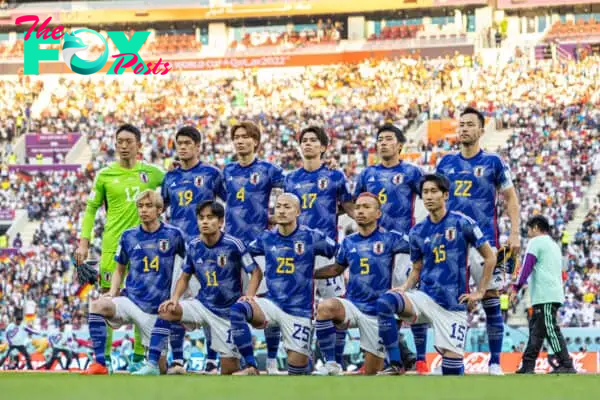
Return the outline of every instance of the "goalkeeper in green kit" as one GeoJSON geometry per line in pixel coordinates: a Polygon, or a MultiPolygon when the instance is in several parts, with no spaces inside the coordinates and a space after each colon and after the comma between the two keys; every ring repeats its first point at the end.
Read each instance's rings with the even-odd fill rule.
{"type": "MultiPolygon", "coordinates": [[[[119,160],[102,169],[97,173],[92,191],[88,197],[86,210],[81,229],[79,245],[75,254],[75,261],[78,266],[82,265],[88,257],[89,244],[97,210],[104,204],[106,211],[106,221],[102,238],[102,244],[100,266],[100,286],[103,293],[107,292],[110,288],[112,275],[116,268],[115,255],[121,235],[127,229],[137,226],[140,222],[136,206],[136,199],[137,195],[147,189],[155,190],[160,187],[165,173],[158,167],[137,161],[137,156],[141,148],[141,131],[133,125],[125,124],[118,128],[116,132],[116,149],[119,160]]],[[[135,328],[135,342],[133,362],[130,367],[130,371],[134,371],[141,366],[145,356],[145,352],[138,329],[135,328]]],[[[105,352],[108,362],[110,359],[110,352],[112,345],[112,329],[107,327],[109,335],[105,352]]]]}

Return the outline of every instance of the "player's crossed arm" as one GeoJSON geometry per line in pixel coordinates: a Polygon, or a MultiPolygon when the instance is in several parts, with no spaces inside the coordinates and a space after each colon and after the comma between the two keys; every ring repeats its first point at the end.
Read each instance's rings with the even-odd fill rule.
{"type": "Polygon", "coordinates": [[[336,277],[342,274],[346,268],[346,266],[341,265],[337,263],[334,263],[320,269],[316,270],[314,275],[314,279],[326,279],[336,277]]]}

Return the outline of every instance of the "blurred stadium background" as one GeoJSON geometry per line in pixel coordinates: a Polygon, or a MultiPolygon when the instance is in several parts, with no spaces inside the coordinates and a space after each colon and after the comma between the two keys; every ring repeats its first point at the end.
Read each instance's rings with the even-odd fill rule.
{"type": "MultiPolygon", "coordinates": [[[[87,295],[96,295],[94,288],[80,286],[72,280],[70,257],[74,250],[81,217],[95,173],[115,157],[113,132],[124,121],[141,126],[145,140],[143,159],[166,167],[174,155],[173,136],[180,125],[192,123],[204,132],[203,159],[222,168],[234,154],[225,128],[245,118],[259,123],[264,135],[260,156],[292,170],[301,159],[294,133],[309,123],[322,124],[333,139],[328,156],[336,159],[351,181],[366,166],[377,162],[373,133],[386,120],[405,128],[409,141],[402,157],[432,169],[438,157],[453,148],[457,113],[468,104],[480,108],[487,116],[484,148],[500,152],[510,163],[520,196],[523,222],[531,214],[542,213],[555,225],[554,237],[562,243],[566,302],[559,319],[579,371],[599,372],[600,332],[600,181],[597,177],[600,164],[600,0],[396,0],[347,1],[335,0],[173,0],[167,4],[154,0],[125,0],[117,2],[97,1],[53,2],[1,1],[0,10],[0,334],[19,313],[34,330],[29,346],[38,367],[49,352],[47,337],[61,328],[74,337],[70,344],[83,363],[90,351],[85,316],[87,295]],[[165,76],[105,75],[101,72],[88,77],[75,74],[62,62],[40,62],[40,75],[23,75],[24,34],[30,25],[15,25],[16,17],[31,14],[53,18],[49,26],[64,25],[68,30],[86,27],[106,35],[106,31],[151,31],[140,53],[146,62],[161,58],[174,68],[165,76]]],[[[507,324],[503,358],[505,370],[515,369],[527,338],[528,296],[510,307],[505,296],[502,302],[507,324]]],[[[466,372],[477,372],[487,365],[484,312],[474,312],[470,324],[466,372]]],[[[185,343],[191,369],[202,369],[204,358],[203,332],[194,332],[185,343]]],[[[347,363],[359,366],[362,359],[355,337],[346,346],[347,363]]],[[[86,58],[94,60],[103,49],[100,40],[91,35],[86,58]]],[[[99,214],[93,244],[96,255],[99,251],[103,216],[99,214]]],[[[352,225],[341,220],[340,234],[351,232],[352,225]]],[[[23,364],[18,358],[5,363],[4,369],[23,364]]],[[[0,338],[0,358],[8,347],[0,338]]],[[[501,224],[507,232],[507,217],[501,217],[501,224]]],[[[263,333],[256,332],[259,350],[263,333]]],[[[538,370],[549,369],[542,359],[538,370]]],[[[108,39],[111,55],[117,50],[108,39]]]]}

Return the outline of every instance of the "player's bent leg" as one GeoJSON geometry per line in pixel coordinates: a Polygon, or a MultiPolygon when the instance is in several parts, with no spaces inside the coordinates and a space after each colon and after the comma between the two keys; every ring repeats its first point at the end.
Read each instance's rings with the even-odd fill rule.
{"type": "Polygon", "coordinates": [[[384,358],[379,357],[371,352],[365,351],[364,353],[365,359],[364,363],[365,371],[365,375],[375,375],[379,372],[383,370],[384,364],[384,358]]]}
{"type": "Polygon", "coordinates": [[[240,370],[240,360],[236,358],[232,357],[222,357],[220,358],[221,362],[221,374],[224,375],[231,375],[240,370]]]}
{"type": "Polygon", "coordinates": [[[306,375],[309,358],[306,354],[303,354],[292,350],[288,350],[288,375],[306,375]]]}
{"type": "Polygon", "coordinates": [[[232,339],[246,363],[247,367],[243,370],[236,373],[236,375],[259,375],[256,360],[254,356],[251,333],[248,324],[249,323],[256,327],[264,327],[266,320],[265,315],[257,304],[253,302],[239,302],[232,305],[230,312],[231,331],[232,339]]]}
{"type": "Polygon", "coordinates": [[[268,375],[278,375],[279,373],[277,361],[277,357],[281,336],[281,331],[279,326],[270,326],[264,329],[265,340],[267,348],[267,364],[266,366],[268,375]]]}
{"type": "Polygon", "coordinates": [[[337,298],[330,298],[319,303],[317,310],[317,315],[315,325],[317,341],[322,354],[326,362],[324,366],[314,373],[318,375],[337,375],[341,373],[341,365],[337,362],[336,349],[338,337],[338,331],[343,332],[345,341],[345,326],[339,326],[345,322],[346,316],[345,309],[342,303],[337,298]]]}
{"type": "Polygon", "coordinates": [[[444,349],[440,349],[442,356],[442,375],[464,375],[464,370],[463,355],[455,352],[444,349]]]}
{"type": "Polygon", "coordinates": [[[100,298],[90,303],[90,312],[88,316],[88,322],[89,330],[95,355],[95,362],[82,374],[93,375],[103,375],[108,374],[108,369],[106,363],[105,351],[107,342],[107,328],[106,320],[114,317],[116,313],[116,306],[110,298],[104,297],[100,298]]]}
{"type": "Polygon", "coordinates": [[[170,341],[173,353],[173,365],[167,370],[167,374],[174,375],[182,375],[186,373],[184,366],[183,353],[183,345],[176,347],[179,342],[183,343],[185,335],[185,327],[180,323],[183,316],[183,307],[178,303],[175,307],[167,311],[160,312],[159,317],[160,319],[171,322],[170,335],[170,341]]]}
{"type": "Polygon", "coordinates": [[[378,374],[383,375],[399,375],[405,372],[398,343],[399,339],[397,325],[395,317],[397,315],[409,319],[415,317],[415,313],[411,302],[406,297],[399,293],[393,292],[387,292],[377,300],[377,312],[379,337],[386,350],[390,366],[378,374]]]}
{"type": "Polygon", "coordinates": [[[166,352],[169,336],[170,334],[171,322],[157,317],[152,329],[150,339],[148,355],[148,362],[139,370],[131,374],[134,375],[159,375],[161,372],[166,373],[166,357],[162,366],[161,365],[161,360],[166,352]]]}

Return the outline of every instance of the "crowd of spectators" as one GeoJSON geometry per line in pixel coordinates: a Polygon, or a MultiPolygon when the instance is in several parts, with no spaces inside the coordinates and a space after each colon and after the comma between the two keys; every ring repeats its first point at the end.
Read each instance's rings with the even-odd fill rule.
{"type": "MultiPolygon", "coordinates": [[[[522,220],[535,213],[545,214],[556,227],[557,239],[600,167],[598,127],[600,98],[600,59],[596,57],[580,62],[530,64],[526,59],[486,67],[478,58],[458,56],[441,59],[368,60],[358,64],[306,68],[302,70],[263,73],[259,70],[219,71],[208,74],[178,73],[155,79],[63,78],[53,86],[47,102],[40,105],[35,116],[24,111],[30,107],[15,101],[16,113],[31,132],[81,132],[86,136],[94,157],[80,172],[57,172],[28,175],[2,170],[0,196],[3,204],[26,209],[31,218],[42,222],[32,245],[24,244],[22,252],[27,256],[16,259],[0,260],[0,326],[29,298],[38,303],[39,324],[49,314],[73,321],[81,321],[81,303],[71,279],[70,255],[75,247],[80,215],[96,171],[114,159],[114,130],[124,120],[144,128],[143,159],[161,165],[174,155],[173,134],[180,125],[191,124],[199,126],[204,134],[203,151],[205,161],[222,167],[233,159],[233,151],[226,128],[237,121],[249,119],[259,123],[263,133],[260,156],[289,170],[296,167],[300,161],[295,135],[305,125],[316,123],[324,126],[332,139],[327,157],[335,158],[351,181],[364,166],[376,162],[374,132],[379,124],[390,120],[408,131],[425,120],[455,118],[463,105],[474,105],[496,119],[499,129],[512,129],[513,134],[500,152],[510,163],[521,198],[522,220]]],[[[597,206],[587,219],[582,230],[568,246],[568,291],[576,303],[573,307],[598,309],[598,298],[588,296],[598,290],[599,220],[597,206]]],[[[443,141],[438,143],[408,143],[407,150],[421,152],[422,156],[415,161],[430,168],[431,155],[452,149],[451,143],[443,141]]],[[[28,94],[34,101],[44,85],[34,81],[28,94]]],[[[101,231],[98,227],[93,247],[99,250],[101,231]]],[[[507,217],[500,215],[500,225],[507,232],[507,217]]],[[[472,321],[473,326],[483,323],[477,313],[472,321]]],[[[569,318],[565,325],[580,324],[578,316],[573,324],[569,318]]]]}

